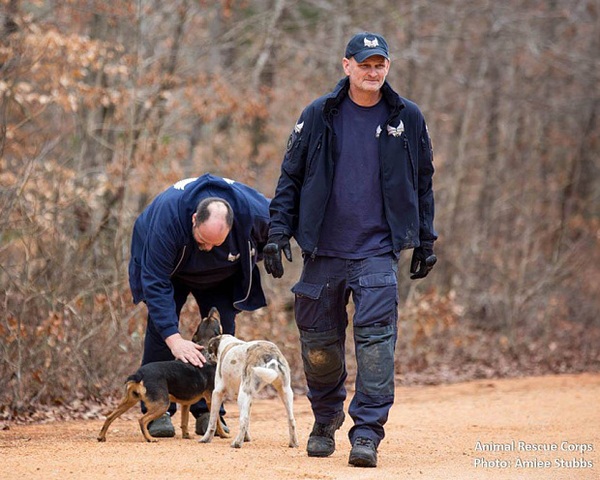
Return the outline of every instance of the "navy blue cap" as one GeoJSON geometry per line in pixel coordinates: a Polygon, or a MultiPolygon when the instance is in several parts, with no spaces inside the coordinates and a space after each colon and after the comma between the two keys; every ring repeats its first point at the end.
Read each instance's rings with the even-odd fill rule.
{"type": "Polygon", "coordinates": [[[378,34],[367,32],[361,32],[352,37],[346,48],[345,57],[348,58],[354,57],[356,61],[360,63],[371,56],[380,55],[389,60],[388,45],[384,37],[378,34]]]}

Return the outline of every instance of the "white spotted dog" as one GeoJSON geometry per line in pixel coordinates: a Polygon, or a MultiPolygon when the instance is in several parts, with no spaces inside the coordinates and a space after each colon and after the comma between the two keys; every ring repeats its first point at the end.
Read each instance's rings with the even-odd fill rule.
{"type": "Polygon", "coordinates": [[[199,441],[203,443],[209,443],[214,436],[220,407],[226,394],[231,397],[237,396],[240,419],[240,431],[230,446],[237,448],[241,448],[244,441],[251,441],[248,430],[251,405],[256,394],[269,384],[273,386],[284,404],[287,413],[289,432],[289,447],[297,447],[296,423],[293,413],[293,392],[291,388],[291,379],[289,364],[277,346],[272,342],[261,340],[245,342],[230,335],[220,335],[210,340],[207,349],[209,355],[216,357],[217,365],[215,376],[215,387],[212,394],[210,418],[206,433],[199,441]]]}

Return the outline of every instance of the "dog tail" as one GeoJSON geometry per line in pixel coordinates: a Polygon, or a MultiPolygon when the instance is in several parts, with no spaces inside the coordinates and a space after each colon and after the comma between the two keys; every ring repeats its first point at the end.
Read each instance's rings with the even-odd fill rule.
{"type": "Polygon", "coordinates": [[[143,383],[143,374],[138,371],[128,377],[126,383],[126,387],[127,395],[134,398],[141,399],[145,393],[146,389],[143,383]]]}
{"type": "Polygon", "coordinates": [[[256,375],[267,384],[272,384],[278,377],[278,372],[272,368],[268,368],[269,367],[254,367],[253,370],[256,375]]]}

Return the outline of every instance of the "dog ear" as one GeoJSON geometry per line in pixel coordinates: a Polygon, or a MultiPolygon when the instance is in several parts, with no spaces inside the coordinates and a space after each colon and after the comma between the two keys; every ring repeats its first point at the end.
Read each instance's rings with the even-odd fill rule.
{"type": "Polygon", "coordinates": [[[192,339],[195,343],[199,343],[198,338],[201,332],[205,330],[206,328],[205,324],[209,321],[209,317],[200,317],[200,320],[197,326],[193,335],[192,339]]]}
{"type": "Polygon", "coordinates": [[[220,316],[218,310],[214,307],[212,307],[207,317],[201,318],[201,319],[192,338],[192,342],[206,346],[210,338],[222,334],[222,327],[220,321],[220,316]]]}
{"type": "Polygon", "coordinates": [[[203,339],[204,333],[206,329],[206,319],[202,318],[199,323],[192,337],[192,340],[194,343],[201,344],[203,339]]]}
{"type": "Polygon", "coordinates": [[[213,357],[216,362],[217,359],[219,346],[220,344],[221,336],[217,336],[212,338],[211,339],[208,343],[207,349],[208,355],[213,357]]]}
{"type": "Polygon", "coordinates": [[[209,312],[209,313],[208,317],[219,321],[220,323],[220,314],[217,308],[213,306],[209,312]]]}
{"type": "Polygon", "coordinates": [[[219,335],[223,333],[221,322],[220,314],[217,308],[213,306],[209,312],[209,315],[207,319],[207,321],[216,321],[218,326],[218,331],[217,335],[219,335]]]}

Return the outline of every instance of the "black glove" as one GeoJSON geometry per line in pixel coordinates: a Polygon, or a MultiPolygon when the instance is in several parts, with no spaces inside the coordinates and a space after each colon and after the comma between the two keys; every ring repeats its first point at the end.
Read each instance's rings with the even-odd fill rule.
{"type": "Polygon", "coordinates": [[[431,246],[422,245],[414,249],[410,267],[411,279],[418,279],[426,277],[437,261],[437,257],[435,255],[431,246]]]}
{"type": "Polygon", "coordinates": [[[281,278],[284,272],[281,256],[281,252],[282,250],[287,260],[290,262],[292,261],[292,256],[289,238],[283,235],[278,235],[276,236],[269,237],[267,245],[263,248],[263,255],[265,270],[275,278],[281,278]]]}

